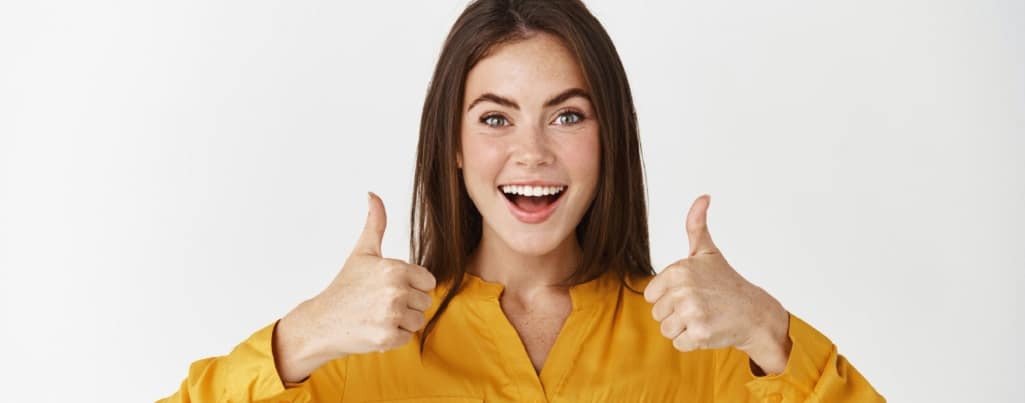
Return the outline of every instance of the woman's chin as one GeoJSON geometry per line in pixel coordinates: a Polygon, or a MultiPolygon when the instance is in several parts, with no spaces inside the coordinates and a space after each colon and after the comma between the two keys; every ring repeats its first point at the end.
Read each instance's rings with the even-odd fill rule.
{"type": "Polygon", "coordinates": [[[510,249],[515,252],[525,256],[542,256],[552,253],[561,243],[562,239],[558,239],[551,233],[536,234],[522,233],[520,234],[509,234],[505,240],[510,249]]]}

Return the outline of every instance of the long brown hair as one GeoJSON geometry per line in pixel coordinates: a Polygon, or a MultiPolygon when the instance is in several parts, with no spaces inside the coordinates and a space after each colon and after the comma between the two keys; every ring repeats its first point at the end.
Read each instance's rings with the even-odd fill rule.
{"type": "Polygon", "coordinates": [[[526,38],[537,31],[557,36],[577,59],[590,90],[600,134],[601,151],[599,176],[595,198],[574,231],[583,253],[582,263],[564,283],[574,284],[594,279],[609,270],[615,271],[621,283],[635,293],[625,280],[628,275],[655,275],[650,260],[644,176],[635,110],[625,72],[615,47],[603,27],[579,0],[480,0],[470,3],[454,24],[444,44],[423,105],[413,189],[410,234],[411,262],[426,267],[436,278],[438,284],[451,284],[436,312],[427,322],[420,347],[422,353],[427,336],[462,284],[468,258],[480,242],[483,218],[469,197],[456,162],[456,153],[459,149],[465,81],[469,71],[497,45],[526,38]]]}

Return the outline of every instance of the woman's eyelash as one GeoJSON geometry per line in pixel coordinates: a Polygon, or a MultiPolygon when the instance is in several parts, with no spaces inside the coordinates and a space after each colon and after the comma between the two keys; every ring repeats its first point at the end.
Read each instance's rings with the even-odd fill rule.
{"type": "MultiPolygon", "coordinates": [[[[491,127],[499,127],[507,125],[507,119],[502,115],[492,113],[494,114],[486,114],[479,119],[479,122],[491,127]],[[494,122],[494,120],[499,120],[503,123],[494,122]]],[[[558,121],[565,116],[570,116],[575,117],[575,121],[565,123],[561,123],[561,125],[573,125],[581,123],[587,117],[583,114],[576,111],[565,111],[556,116],[556,121],[558,121]]]]}
{"type": "Polygon", "coordinates": [[[574,111],[565,111],[556,116],[557,121],[564,116],[575,116],[576,120],[571,123],[563,123],[563,125],[573,125],[581,123],[586,117],[582,113],[574,111]]]}
{"type": "Polygon", "coordinates": [[[502,121],[506,121],[505,117],[499,114],[486,114],[480,118],[480,122],[488,126],[493,127],[497,127],[504,126],[504,124],[493,124],[487,122],[493,118],[497,119],[501,119],[502,121]]]}

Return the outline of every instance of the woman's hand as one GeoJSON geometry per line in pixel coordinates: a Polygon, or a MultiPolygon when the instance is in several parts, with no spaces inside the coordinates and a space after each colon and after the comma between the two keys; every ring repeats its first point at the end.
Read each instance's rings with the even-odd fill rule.
{"type": "Polygon", "coordinates": [[[436,279],[426,268],[399,260],[382,257],[381,244],[386,225],[386,213],[381,199],[371,192],[369,196],[369,209],[366,224],[356,245],[339,273],[327,288],[313,298],[302,303],[278,322],[275,336],[275,353],[280,375],[287,381],[303,379],[325,362],[348,355],[389,350],[403,346],[411,340],[413,334],[425,325],[425,312],[433,302],[429,293],[436,285],[436,279]]]}
{"type": "Polygon", "coordinates": [[[707,227],[707,211],[711,197],[703,195],[694,202],[687,216],[686,225],[691,251],[689,256],[670,265],[655,276],[646,287],[644,294],[647,301],[653,303],[652,314],[661,324],[661,333],[671,340],[675,348],[681,351],[734,347],[744,352],[767,374],[779,373],[784,370],[790,353],[791,342],[788,336],[789,314],[778,301],[761,288],[747,281],[729,265],[713,242],[707,227]]]}

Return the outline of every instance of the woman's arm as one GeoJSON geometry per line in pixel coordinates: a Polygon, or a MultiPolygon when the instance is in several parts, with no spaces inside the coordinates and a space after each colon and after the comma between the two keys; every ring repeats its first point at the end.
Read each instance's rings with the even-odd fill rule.
{"type": "Polygon", "coordinates": [[[276,329],[280,324],[279,320],[254,333],[225,356],[209,357],[194,362],[190,365],[187,377],[173,395],[159,401],[170,403],[245,401],[275,401],[283,400],[293,402],[339,401],[344,386],[345,374],[345,360],[340,359],[321,366],[302,382],[285,382],[279,375],[279,366],[275,359],[274,342],[276,329]]]}
{"type": "Polygon", "coordinates": [[[791,341],[791,352],[782,372],[766,376],[757,376],[751,357],[736,348],[716,349],[715,392],[715,401],[745,402],[885,402],[885,400],[853,366],[843,356],[838,354],[836,346],[825,336],[796,316],[790,314],[788,335],[791,341]]]}
{"type": "Polygon", "coordinates": [[[303,402],[314,396],[316,401],[339,401],[345,373],[343,362],[348,355],[391,350],[407,344],[415,332],[422,329],[426,321],[425,312],[433,303],[430,293],[436,285],[435,277],[426,268],[396,259],[384,258],[381,253],[381,242],[386,226],[386,214],[383,203],[375,194],[369,193],[367,219],[363,232],[339,273],[327,288],[315,297],[302,303],[282,319],[255,333],[226,356],[206,358],[192,363],[188,376],[177,393],[164,401],[173,402],[252,401],[275,398],[303,402]],[[310,389],[307,384],[321,384],[310,389]],[[318,383],[320,376],[328,377],[318,383]]]}

